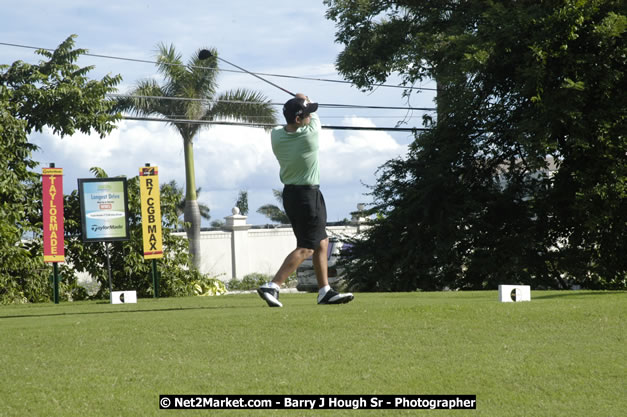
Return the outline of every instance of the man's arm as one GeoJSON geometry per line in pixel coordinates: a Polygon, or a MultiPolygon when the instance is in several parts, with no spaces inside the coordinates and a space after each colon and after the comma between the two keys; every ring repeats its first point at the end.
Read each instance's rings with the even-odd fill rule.
{"type": "Polygon", "coordinates": [[[311,113],[311,120],[308,127],[316,131],[322,130],[321,129],[321,123],[318,115],[316,114],[318,113],[311,113]]]}

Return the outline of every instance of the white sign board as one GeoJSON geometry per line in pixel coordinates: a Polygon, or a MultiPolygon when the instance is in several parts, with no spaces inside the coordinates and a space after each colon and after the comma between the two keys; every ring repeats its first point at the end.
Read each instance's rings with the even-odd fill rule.
{"type": "Polygon", "coordinates": [[[111,304],[120,304],[137,303],[136,291],[113,291],[111,295],[111,304]]]}
{"type": "Polygon", "coordinates": [[[511,302],[530,301],[530,286],[522,285],[499,285],[499,302],[511,302]]]}

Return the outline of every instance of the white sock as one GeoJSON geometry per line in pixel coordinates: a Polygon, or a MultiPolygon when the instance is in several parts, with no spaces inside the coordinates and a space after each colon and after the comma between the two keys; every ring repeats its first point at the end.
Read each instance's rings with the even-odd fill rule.
{"type": "Polygon", "coordinates": [[[318,300],[319,302],[326,294],[331,288],[329,285],[326,285],[326,286],[319,289],[319,293],[318,300]]]}
{"type": "Polygon", "coordinates": [[[280,290],[280,286],[277,284],[271,281],[272,282],[268,282],[262,286],[268,288],[273,288],[277,290],[278,291],[280,290]]]}

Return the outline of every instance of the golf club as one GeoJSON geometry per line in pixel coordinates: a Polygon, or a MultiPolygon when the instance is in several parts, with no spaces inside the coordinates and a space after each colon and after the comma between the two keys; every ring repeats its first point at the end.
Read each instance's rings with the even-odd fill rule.
{"type": "Polygon", "coordinates": [[[203,49],[198,52],[198,57],[200,60],[204,60],[214,56],[218,59],[232,66],[265,82],[295,97],[296,95],[293,93],[266,79],[262,78],[262,77],[247,70],[224,59],[214,55],[207,49],[203,49]]]}

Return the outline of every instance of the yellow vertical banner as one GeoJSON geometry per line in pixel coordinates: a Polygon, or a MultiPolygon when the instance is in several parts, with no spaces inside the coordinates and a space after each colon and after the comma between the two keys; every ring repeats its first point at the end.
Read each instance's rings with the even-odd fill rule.
{"type": "Polygon", "coordinates": [[[154,259],[163,257],[162,230],[162,222],[160,208],[160,193],[157,167],[140,167],[140,191],[142,222],[144,259],[154,259]]]}

